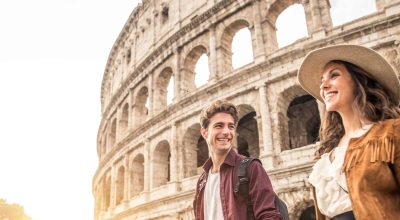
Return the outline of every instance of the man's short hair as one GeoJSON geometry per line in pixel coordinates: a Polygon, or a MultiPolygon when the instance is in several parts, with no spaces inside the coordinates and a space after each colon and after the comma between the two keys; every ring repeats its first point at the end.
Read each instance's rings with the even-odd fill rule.
{"type": "Polygon", "coordinates": [[[208,106],[203,109],[200,116],[200,121],[201,127],[207,129],[210,121],[210,118],[216,114],[217,113],[225,113],[229,114],[233,117],[235,125],[237,124],[238,120],[238,113],[237,109],[235,105],[225,100],[218,100],[213,102],[208,106]]]}

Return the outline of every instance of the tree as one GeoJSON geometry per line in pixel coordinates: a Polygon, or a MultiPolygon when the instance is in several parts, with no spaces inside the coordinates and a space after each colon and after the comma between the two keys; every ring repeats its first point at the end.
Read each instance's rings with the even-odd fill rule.
{"type": "Polygon", "coordinates": [[[31,218],[27,215],[25,214],[23,206],[13,203],[15,204],[8,204],[5,199],[0,198],[0,220],[31,220],[31,218]]]}

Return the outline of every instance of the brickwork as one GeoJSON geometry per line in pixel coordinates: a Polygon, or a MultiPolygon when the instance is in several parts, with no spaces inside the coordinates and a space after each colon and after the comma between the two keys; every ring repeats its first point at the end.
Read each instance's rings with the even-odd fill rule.
{"type": "Polygon", "coordinates": [[[211,101],[223,98],[236,104],[240,111],[237,142],[239,152],[260,158],[271,179],[274,189],[288,205],[291,219],[298,219],[310,213],[312,202],[307,179],[313,163],[313,154],[318,145],[315,132],[318,127],[321,104],[310,98],[297,82],[296,73],[302,59],[310,50],[324,46],[343,43],[359,44],[373,48],[385,56],[396,68],[400,69],[400,0],[376,0],[377,12],[337,27],[332,26],[328,0],[265,0],[207,0],[192,1],[172,0],[144,0],[130,16],[113,46],[104,73],[101,90],[102,119],[98,131],[97,149],[99,160],[98,168],[93,178],[93,192],[95,199],[95,220],[168,219],[193,220],[192,203],[196,182],[201,169],[201,165],[208,156],[208,149],[200,134],[199,114],[202,108],[211,101]],[[300,4],[304,7],[308,36],[282,48],[278,48],[275,23],[278,17],[289,5],[300,4]],[[232,68],[232,55],[231,46],[234,35],[243,28],[250,30],[253,55],[253,62],[236,69],[232,68]],[[195,82],[195,65],[204,53],[208,58],[210,77],[207,83],[197,88],[195,82]],[[174,95],[171,105],[167,103],[167,87],[172,79],[174,95]]]}

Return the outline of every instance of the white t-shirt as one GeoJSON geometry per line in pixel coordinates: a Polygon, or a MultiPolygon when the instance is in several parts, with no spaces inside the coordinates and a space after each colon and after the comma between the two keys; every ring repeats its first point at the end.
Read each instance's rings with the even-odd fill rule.
{"type": "Polygon", "coordinates": [[[222,210],[222,206],[220,194],[220,176],[219,172],[215,173],[211,173],[211,169],[210,169],[207,180],[204,193],[204,219],[209,220],[222,220],[224,219],[222,210]]]}

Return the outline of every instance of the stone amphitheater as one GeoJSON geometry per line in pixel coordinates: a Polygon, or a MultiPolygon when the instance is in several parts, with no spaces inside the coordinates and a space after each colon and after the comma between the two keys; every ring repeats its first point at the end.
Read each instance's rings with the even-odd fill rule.
{"type": "Polygon", "coordinates": [[[337,26],[332,26],[331,6],[329,0],[198,0],[194,1],[174,0],[144,0],[132,12],[112,48],[106,66],[101,87],[101,105],[102,117],[97,138],[98,168],[94,176],[92,189],[95,200],[95,220],[168,219],[193,220],[192,204],[196,181],[201,171],[201,166],[208,157],[207,145],[200,135],[199,113],[206,104],[214,100],[224,98],[236,104],[240,111],[237,144],[239,153],[260,158],[273,184],[274,189],[287,204],[292,219],[313,219],[313,204],[307,178],[313,163],[313,155],[317,145],[321,104],[304,92],[297,82],[296,73],[302,59],[309,51],[323,46],[346,43],[358,44],[374,48],[386,57],[396,68],[400,70],[400,0],[375,0],[376,12],[337,26]],[[284,47],[278,47],[276,22],[279,15],[293,4],[300,4],[304,10],[307,35],[284,47]],[[243,28],[250,30],[253,59],[250,63],[239,68],[232,68],[232,42],[236,33],[243,28]],[[209,78],[204,85],[196,86],[195,81],[196,74],[195,67],[200,57],[205,54],[208,58],[209,78]],[[168,85],[173,85],[173,90],[168,93],[168,85]],[[166,100],[172,92],[173,96],[171,101],[166,100]]]}

